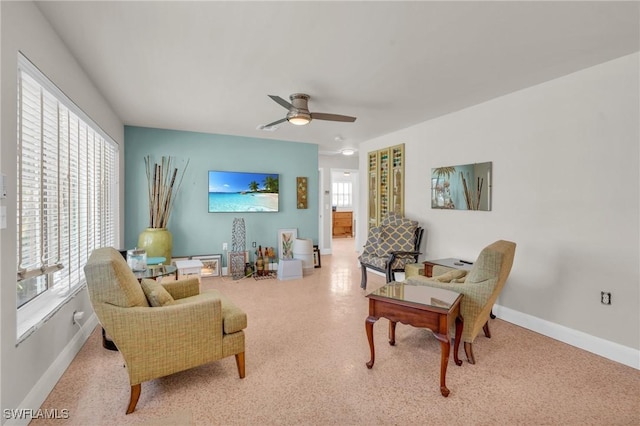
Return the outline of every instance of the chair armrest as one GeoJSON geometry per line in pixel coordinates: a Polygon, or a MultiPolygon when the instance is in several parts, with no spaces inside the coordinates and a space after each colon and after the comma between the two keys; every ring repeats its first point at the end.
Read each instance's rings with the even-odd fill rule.
{"type": "Polygon", "coordinates": [[[200,294],[200,286],[198,278],[186,278],[180,280],[164,282],[161,282],[161,284],[171,295],[175,299],[182,299],[188,297],[194,296],[200,294]]]}
{"type": "Polygon", "coordinates": [[[428,277],[420,276],[415,276],[407,279],[408,284],[424,285],[432,287],[450,290],[463,294],[464,296],[462,304],[469,308],[464,310],[469,311],[478,311],[482,310],[490,299],[494,289],[494,286],[489,285],[485,282],[475,283],[449,283],[436,281],[428,277]]]}

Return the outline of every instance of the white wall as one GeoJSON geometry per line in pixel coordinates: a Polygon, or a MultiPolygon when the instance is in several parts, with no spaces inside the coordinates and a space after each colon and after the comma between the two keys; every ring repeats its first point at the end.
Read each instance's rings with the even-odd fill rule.
{"type": "MultiPolygon", "coordinates": [[[[404,142],[406,149],[406,216],[420,221],[427,231],[424,258],[460,257],[473,260],[483,247],[497,239],[512,240],[518,244],[512,273],[498,303],[509,310],[628,348],[636,357],[640,347],[639,208],[639,57],[636,53],[369,141],[359,146],[361,153],[404,142]],[[430,209],[429,176],[432,167],[493,161],[493,210],[489,212],[457,211],[430,209]],[[605,306],[600,303],[600,290],[612,292],[612,306],[605,306]]],[[[361,175],[360,204],[366,205],[366,177],[361,175]]],[[[365,232],[364,212],[360,212],[359,233],[365,232]]],[[[360,170],[366,170],[365,154],[360,157],[360,170]]]]}
{"type": "MultiPolygon", "coordinates": [[[[16,347],[16,181],[17,63],[18,51],[22,52],[71,99],[122,147],[124,136],[123,124],[103,98],[32,2],[0,2],[1,15],[1,101],[0,120],[1,126],[0,169],[7,177],[8,198],[2,202],[7,206],[7,228],[0,231],[0,327],[2,331],[0,342],[0,381],[1,397],[0,404],[3,409],[24,408],[38,408],[56,381],[57,375],[63,372],[91,330],[81,329],[70,322],[74,310],[86,312],[85,325],[92,311],[85,291],[81,292],[61,309],[51,320],[16,347]]],[[[120,148],[121,162],[125,151],[120,148]]]]}

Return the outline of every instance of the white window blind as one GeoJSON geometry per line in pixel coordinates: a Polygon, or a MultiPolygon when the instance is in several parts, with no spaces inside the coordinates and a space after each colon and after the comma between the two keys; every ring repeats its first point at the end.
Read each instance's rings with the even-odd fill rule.
{"type": "Polygon", "coordinates": [[[117,223],[117,191],[116,186],[118,146],[32,64],[20,54],[18,65],[18,162],[17,245],[17,298],[19,307],[47,292],[65,296],[84,284],[83,268],[92,250],[98,247],[115,246],[117,223]]]}

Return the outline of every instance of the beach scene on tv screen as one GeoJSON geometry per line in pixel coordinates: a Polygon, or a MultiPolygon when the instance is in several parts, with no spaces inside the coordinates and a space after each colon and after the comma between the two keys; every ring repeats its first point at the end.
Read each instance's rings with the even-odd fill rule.
{"type": "Polygon", "coordinates": [[[208,182],[208,212],[278,212],[278,206],[279,178],[278,174],[239,172],[209,171],[208,182]]]}

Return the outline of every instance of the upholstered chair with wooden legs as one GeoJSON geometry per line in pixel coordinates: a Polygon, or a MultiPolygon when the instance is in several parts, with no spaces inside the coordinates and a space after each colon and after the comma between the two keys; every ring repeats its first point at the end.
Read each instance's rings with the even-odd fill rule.
{"type": "Polygon", "coordinates": [[[451,270],[447,271],[441,267],[438,271],[434,265],[434,277],[415,276],[407,279],[407,283],[424,285],[452,290],[464,294],[461,304],[461,312],[464,322],[462,337],[467,358],[471,364],[475,364],[472,344],[479,333],[482,329],[486,337],[491,338],[488,321],[492,312],[492,308],[504,286],[511,270],[515,252],[516,244],[509,241],[499,240],[486,247],[482,250],[469,273],[463,278],[451,270]]]}
{"type": "Polygon", "coordinates": [[[198,279],[170,281],[162,285],[154,280],[138,281],[121,254],[113,248],[99,248],[92,253],[84,269],[90,299],[99,321],[122,355],[129,377],[131,388],[131,396],[126,414],[134,411],[140,395],[142,382],[165,376],[234,355],[240,378],[245,378],[245,343],[243,330],[247,324],[247,315],[216,290],[200,292],[198,279]]]}

